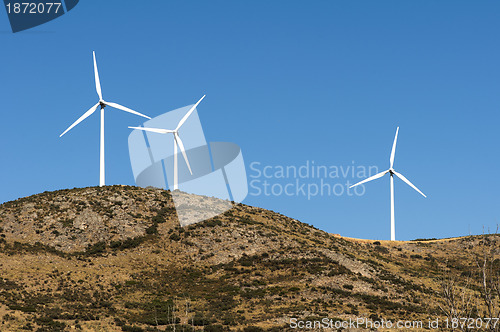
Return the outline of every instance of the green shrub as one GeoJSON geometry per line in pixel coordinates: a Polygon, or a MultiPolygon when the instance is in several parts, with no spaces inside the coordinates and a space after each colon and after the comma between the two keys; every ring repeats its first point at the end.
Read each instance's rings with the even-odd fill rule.
{"type": "Polygon", "coordinates": [[[248,326],[243,329],[243,332],[262,332],[265,330],[259,327],[253,326],[252,326],[248,326]]]}
{"type": "Polygon", "coordinates": [[[101,241],[89,246],[86,249],[86,254],[91,255],[96,255],[100,254],[104,252],[106,248],[106,243],[102,241],[101,241]]]}
{"type": "Polygon", "coordinates": [[[142,332],[145,330],[139,327],[135,326],[133,326],[125,325],[121,327],[122,329],[122,331],[129,332],[142,332]]]}
{"type": "Polygon", "coordinates": [[[179,241],[181,239],[179,235],[174,233],[172,234],[171,234],[169,238],[174,241],[179,241]]]}
{"type": "Polygon", "coordinates": [[[227,331],[227,329],[223,329],[225,328],[221,325],[207,325],[209,326],[205,326],[204,329],[205,332],[222,332],[227,331]]]}
{"type": "Polygon", "coordinates": [[[152,234],[158,234],[157,224],[155,222],[154,224],[146,229],[146,233],[151,235],[152,234]]]}

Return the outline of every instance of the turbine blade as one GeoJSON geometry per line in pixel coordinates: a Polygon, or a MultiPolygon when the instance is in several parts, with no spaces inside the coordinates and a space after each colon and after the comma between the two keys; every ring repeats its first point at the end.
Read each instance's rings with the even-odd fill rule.
{"type": "Polygon", "coordinates": [[[123,106],[116,103],[108,102],[104,102],[105,104],[110,106],[121,110],[124,111],[137,115],[147,118],[147,119],[151,119],[150,117],[123,106]]]}
{"type": "Polygon", "coordinates": [[[95,80],[96,90],[101,101],[102,99],[102,94],[100,82],[97,65],[96,62],[95,52],[93,52],[94,71],[95,76],[95,80]]]}
{"type": "Polygon", "coordinates": [[[396,147],[398,135],[399,129],[399,127],[397,127],[396,135],[395,136],[391,153],[390,160],[390,168],[394,168],[393,167],[395,156],[396,147]]]}
{"type": "Polygon", "coordinates": [[[60,137],[61,137],[70,130],[81,122],[89,116],[96,110],[99,105],[99,103],[97,103],[97,104],[93,106],[86,112],[77,120],[60,135],[60,137]]]}
{"type": "Polygon", "coordinates": [[[193,174],[191,169],[190,164],[188,160],[184,146],[180,137],[177,133],[174,133],[174,138],[182,153],[187,165],[191,175],[193,174]]]}
{"type": "Polygon", "coordinates": [[[390,171],[388,170],[379,173],[366,179],[355,184],[349,187],[349,188],[353,188],[354,187],[362,184],[379,178],[383,176],[390,171]]]}
{"type": "Polygon", "coordinates": [[[422,196],[427,197],[423,192],[422,192],[414,185],[405,177],[401,174],[397,172],[393,171],[396,176],[398,177],[414,189],[422,195],[422,196]]]}
{"type": "Polygon", "coordinates": [[[137,127],[133,127],[129,126],[128,128],[151,132],[163,134],[170,133],[174,132],[171,130],[169,130],[157,128],[137,127]]]}
{"type": "Polygon", "coordinates": [[[191,108],[186,114],[180,121],[176,129],[177,130],[184,124],[188,117],[189,117],[199,104],[205,97],[205,94],[198,102],[191,107],[191,108]]]}

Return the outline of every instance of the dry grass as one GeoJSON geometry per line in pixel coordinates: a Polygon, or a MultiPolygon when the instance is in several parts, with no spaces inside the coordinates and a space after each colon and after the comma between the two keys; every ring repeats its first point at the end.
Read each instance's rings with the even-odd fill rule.
{"type": "Polygon", "coordinates": [[[36,331],[128,331],[161,331],[173,328],[172,308],[176,307],[177,329],[200,330],[205,326],[219,326],[223,330],[236,330],[251,326],[282,331],[292,317],[304,318],[325,317],[347,319],[360,316],[395,320],[420,319],[442,316],[440,286],[441,280],[451,275],[459,279],[474,272],[474,257],[483,253],[485,247],[500,249],[500,240],[496,235],[417,242],[360,240],[333,235],[273,212],[240,204],[225,214],[204,222],[184,228],[178,227],[168,192],[161,190],[114,186],[99,189],[89,188],[42,194],[2,205],[0,209],[0,223],[6,240],[0,244],[0,306],[1,331],[31,330],[36,331]],[[104,225],[93,228],[94,235],[114,230],[113,236],[91,239],[74,226],[60,227],[59,236],[51,233],[61,220],[73,219],[84,213],[83,204],[90,210],[87,215],[99,215],[104,225]],[[135,227],[136,239],[126,242],[127,227],[135,227]],[[155,224],[157,232],[149,235],[144,230],[155,224]],[[28,229],[34,225],[44,232],[37,233],[28,229]],[[60,245],[57,250],[50,248],[51,240],[60,245]],[[45,241],[46,246],[36,245],[37,241],[45,241]],[[190,309],[186,314],[185,307],[188,302],[190,309]]]}

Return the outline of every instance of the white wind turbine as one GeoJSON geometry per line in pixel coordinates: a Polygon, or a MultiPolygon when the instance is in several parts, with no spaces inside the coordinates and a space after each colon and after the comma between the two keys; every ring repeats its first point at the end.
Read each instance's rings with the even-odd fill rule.
{"type": "Polygon", "coordinates": [[[405,177],[401,174],[397,172],[393,169],[397,139],[399,130],[398,126],[397,129],[392,149],[390,159],[390,168],[387,170],[370,177],[360,182],[355,184],[350,187],[351,188],[376,179],[380,178],[386,174],[390,172],[390,179],[391,201],[391,241],[395,241],[395,225],[394,202],[394,174],[418,192],[425,197],[428,197],[422,192],[405,177]]]}
{"type": "Polygon", "coordinates": [[[183,143],[179,135],[179,130],[196,108],[199,104],[205,97],[205,94],[197,103],[193,105],[180,121],[177,126],[174,130],[170,130],[157,128],[137,127],[130,127],[128,128],[157,133],[164,134],[172,133],[174,138],[174,190],[178,189],[178,152],[177,148],[179,147],[189,170],[189,171],[192,176],[192,172],[183,143]]]}
{"type": "Polygon", "coordinates": [[[95,56],[95,52],[93,52],[94,69],[96,90],[99,97],[98,103],[94,105],[60,135],[61,137],[66,133],[85,119],[95,112],[99,105],[101,110],[100,133],[100,176],[99,185],[104,187],[105,183],[105,175],[104,152],[104,109],[107,105],[117,109],[144,117],[148,119],[152,119],[145,115],[123,106],[115,103],[104,101],[102,97],[101,87],[99,77],[95,56]]]}

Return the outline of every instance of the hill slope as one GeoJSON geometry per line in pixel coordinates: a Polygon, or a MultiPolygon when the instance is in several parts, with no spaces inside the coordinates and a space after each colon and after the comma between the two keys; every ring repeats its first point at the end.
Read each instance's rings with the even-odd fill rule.
{"type": "Polygon", "coordinates": [[[0,205],[0,331],[32,330],[37,331],[143,331],[204,329],[208,331],[240,330],[251,331],[269,330],[282,331],[290,325],[290,318],[347,320],[362,316],[375,320],[423,320],[443,318],[447,307],[443,292],[449,285],[456,293],[464,289],[471,294],[470,316],[488,317],[487,308],[480,298],[482,277],[478,265],[485,257],[494,274],[500,270],[499,258],[500,238],[496,235],[462,238],[446,241],[380,242],[343,239],[271,211],[239,204],[224,214],[198,224],[179,228],[170,193],[163,190],[121,186],[110,186],[47,192],[0,205]]]}

